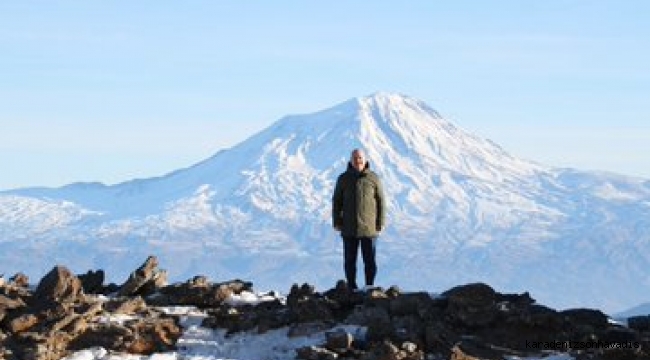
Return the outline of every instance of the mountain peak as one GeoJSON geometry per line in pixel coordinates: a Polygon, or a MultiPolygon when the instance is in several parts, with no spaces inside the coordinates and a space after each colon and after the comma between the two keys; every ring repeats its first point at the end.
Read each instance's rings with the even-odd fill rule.
{"type": "Polygon", "coordinates": [[[367,96],[354,98],[321,112],[294,117],[295,121],[301,120],[309,123],[312,128],[322,119],[327,118],[328,129],[337,128],[343,139],[331,139],[339,149],[343,144],[350,148],[359,147],[365,149],[371,162],[380,165],[396,164],[395,171],[409,167],[415,169],[432,169],[431,175],[445,171],[490,181],[499,181],[504,178],[527,176],[541,169],[538,165],[514,157],[492,142],[470,133],[443,118],[439,113],[422,100],[396,93],[384,92],[377,92],[367,96]],[[336,126],[331,126],[332,118],[337,120],[336,126]]]}
{"type": "Polygon", "coordinates": [[[382,92],[377,92],[367,96],[356,98],[361,108],[366,110],[371,109],[382,112],[388,113],[392,112],[403,113],[407,110],[427,113],[433,117],[438,119],[442,119],[438,112],[437,112],[422,101],[412,97],[398,93],[382,92]]]}

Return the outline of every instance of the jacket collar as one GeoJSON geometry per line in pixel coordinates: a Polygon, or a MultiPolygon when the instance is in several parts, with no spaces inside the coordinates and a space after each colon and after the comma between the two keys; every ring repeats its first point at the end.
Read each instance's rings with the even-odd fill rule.
{"type": "Polygon", "coordinates": [[[358,171],[355,167],[354,168],[350,162],[348,162],[347,167],[347,171],[350,172],[361,174],[362,174],[366,173],[369,169],[369,161],[366,161],[366,163],[364,168],[362,171],[358,171]]]}

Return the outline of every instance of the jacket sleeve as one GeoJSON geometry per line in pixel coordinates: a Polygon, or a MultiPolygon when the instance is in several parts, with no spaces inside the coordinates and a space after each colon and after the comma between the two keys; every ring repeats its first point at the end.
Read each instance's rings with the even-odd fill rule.
{"type": "Polygon", "coordinates": [[[339,176],[336,183],[332,199],[332,223],[333,227],[338,228],[342,227],[343,223],[342,213],[343,203],[343,193],[342,178],[343,177],[339,176]]]}
{"type": "Polygon", "coordinates": [[[383,185],[378,178],[377,181],[375,197],[377,209],[376,230],[381,231],[385,229],[386,223],[386,204],[385,197],[383,189],[383,185]]]}

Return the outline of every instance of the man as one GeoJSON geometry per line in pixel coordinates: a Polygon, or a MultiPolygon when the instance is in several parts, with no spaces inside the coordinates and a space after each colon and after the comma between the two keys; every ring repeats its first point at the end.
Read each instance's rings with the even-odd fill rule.
{"type": "Polygon", "coordinates": [[[373,287],[377,269],[375,257],[376,241],[379,234],[385,227],[385,203],[382,185],[377,175],[369,169],[369,165],[363,151],[356,148],[351,154],[350,161],[345,172],[338,176],[332,200],[333,227],[340,232],[343,239],[344,249],[344,270],[349,289],[354,290],[358,288],[356,280],[356,267],[358,250],[360,245],[364,264],[366,287],[373,287]]]}

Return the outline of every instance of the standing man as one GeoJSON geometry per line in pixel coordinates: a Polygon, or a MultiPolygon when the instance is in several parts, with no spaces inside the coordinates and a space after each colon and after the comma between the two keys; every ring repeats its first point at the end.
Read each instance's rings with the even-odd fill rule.
{"type": "Polygon", "coordinates": [[[385,228],[385,202],[382,185],[376,173],[370,170],[364,152],[358,148],[351,152],[350,161],[345,172],[338,176],[332,200],[332,209],[333,225],[335,229],[341,232],[344,246],[344,266],[346,279],[349,289],[354,290],[358,288],[356,280],[356,267],[358,250],[360,245],[364,264],[366,286],[373,286],[377,270],[375,251],[378,234],[385,228]]]}

